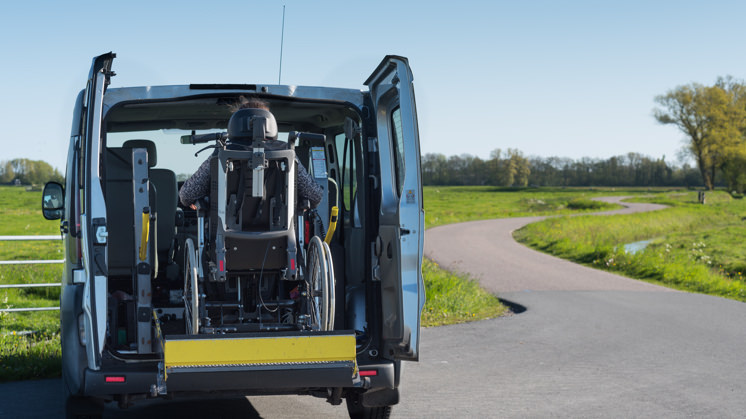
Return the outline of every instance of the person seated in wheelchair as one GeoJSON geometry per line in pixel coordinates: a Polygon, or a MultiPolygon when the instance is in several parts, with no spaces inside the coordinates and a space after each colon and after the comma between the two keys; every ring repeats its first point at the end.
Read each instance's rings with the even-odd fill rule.
{"type": "MultiPolygon", "coordinates": [[[[190,265],[185,268],[185,301],[187,305],[188,333],[237,331],[306,329],[333,330],[334,283],[330,250],[318,239],[310,241],[306,258],[305,246],[297,240],[294,214],[296,202],[307,201],[313,209],[322,201],[322,190],[302,165],[289,144],[277,140],[278,133],[277,124],[266,103],[258,100],[242,100],[228,123],[228,141],[224,148],[217,149],[184,184],[179,193],[182,204],[195,209],[198,200],[209,196],[209,212],[198,220],[198,236],[207,240],[195,250],[192,239],[188,239],[187,254],[198,252],[194,261],[205,267],[205,276],[198,279],[190,265]],[[307,267],[306,276],[300,273],[307,267]]],[[[308,204],[299,207],[303,213],[308,204]]]]}
{"type": "MultiPolygon", "coordinates": [[[[240,111],[250,115],[264,116],[267,120],[267,136],[262,144],[266,150],[283,150],[288,148],[288,144],[277,140],[278,131],[276,121],[270,110],[267,102],[254,98],[248,99],[241,95],[238,102],[234,107],[234,113],[240,111]]],[[[210,171],[210,160],[209,156],[191,177],[185,181],[179,192],[179,198],[182,204],[186,207],[197,209],[195,204],[198,200],[209,196],[211,180],[210,171]]],[[[308,200],[311,208],[317,207],[322,199],[322,189],[311,177],[298,158],[296,156],[295,161],[298,169],[295,184],[299,200],[308,200]]],[[[231,150],[251,150],[252,138],[250,137],[230,138],[225,148],[231,150]]],[[[213,155],[217,155],[217,149],[213,155]]]]}

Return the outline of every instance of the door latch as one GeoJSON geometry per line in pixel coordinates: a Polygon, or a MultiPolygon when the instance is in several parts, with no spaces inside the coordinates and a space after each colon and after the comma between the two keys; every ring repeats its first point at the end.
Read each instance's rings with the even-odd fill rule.
{"type": "Polygon", "coordinates": [[[106,225],[106,222],[105,218],[97,218],[92,220],[92,226],[95,233],[95,244],[100,245],[104,245],[107,243],[108,233],[106,225]]]}

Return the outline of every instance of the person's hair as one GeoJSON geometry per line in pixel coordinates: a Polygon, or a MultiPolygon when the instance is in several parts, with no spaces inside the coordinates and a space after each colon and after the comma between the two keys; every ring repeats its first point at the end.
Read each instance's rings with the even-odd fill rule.
{"type": "Polygon", "coordinates": [[[269,111],[269,105],[266,101],[253,97],[246,97],[242,95],[237,99],[235,103],[229,106],[231,113],[241,109],[252,108],[261,109],[269,111]]]}

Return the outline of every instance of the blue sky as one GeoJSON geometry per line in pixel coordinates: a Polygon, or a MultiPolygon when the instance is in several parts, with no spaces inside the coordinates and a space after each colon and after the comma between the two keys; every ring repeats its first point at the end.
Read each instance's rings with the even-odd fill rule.
{"type": "Polygon", "coordinates": [[[92,57],[107,51],[116,51],[114,86],[228,82],[239,83],[277,83],[283,3],[286,11],[282,84],[359,87],[386,53],[408,56],[415,75],[422,153],[472,154],[486,159],[495,148],[520,148],[526,155],[604,158],[633,151],[675,162],[683,137],[674,127],[658,125],[652,117],[655,96],[679,85],[695,81],[711,85],[720,74],[746,79],[746,32],[741,21],[746,14],[746,2],[629,1],[617,2],[494,1],[424,2],[390,1],[185,1],[69,2],[33,1],[3,3],[0,7],[0,92],[0,121],[5,130],[0,139],[0,160],[22,157],[44,160],[63,170],[75,95],[83,87],[92,57]]]}

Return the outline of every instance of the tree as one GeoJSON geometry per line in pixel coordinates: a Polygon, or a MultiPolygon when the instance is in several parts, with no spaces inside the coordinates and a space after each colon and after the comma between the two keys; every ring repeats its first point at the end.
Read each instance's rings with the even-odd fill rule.
{"type": "Polygon", "coordinates": [[[528,185],[529,176],[531,172],[529,162],[518,149],[508,149],[509,162],[508,164],[513,180],[508,186],[519,186],[524,187],[528,185]]]}
{"type": "Polygon", "coordinates": [[[12,163],[9,161],[5,161],[0,167],[0,183],[8,183],[12,182],[15,178],[15,172],[12,163]]]}
{"type": "Polygon", "coordinates": [[[14,159],[10,161],[0,162],[0,182],[7,183],[17,179],[24,184],[42,184],[48,181],[55,181],[63,183],[64,179],[60,172],[49,164],[43,161],[37,161],[26,159],[14,159]]]}
{"type": "Polygon", "coordinates": [[[706,187],[712,191],[717,170],[732,166],[728,161],[746,156],[746,149],[743,144],[746,130],[746,88],[742,82],[727,77],[719,78],[715,86],[706,86],[696,83],[678,87],[654,99],[662,107],[654,110],[654,116],[661,124],[673,124],[688,136],[688,150],[695,159],[706,187]]]}
{"type": "Polygon", "coordinates": [[[729,190],[743,193],[746,188],[746,87],[742,81],[736,80],[729,76],[724,78],[719,78],[715,85],[725,92],[728,105],[726,114],[721,116],[721,123],[714,132],[714,136],[720,148],[721,161],[720,168],[728,185],[729,190]]]}

